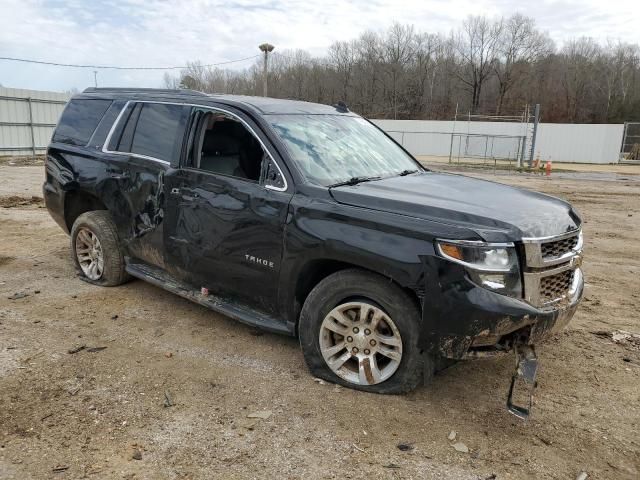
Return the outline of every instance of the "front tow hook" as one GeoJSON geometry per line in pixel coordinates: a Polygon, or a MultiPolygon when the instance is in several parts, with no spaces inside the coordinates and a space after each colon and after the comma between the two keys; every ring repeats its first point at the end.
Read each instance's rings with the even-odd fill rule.
{"type": "Polygon", "coordinates": [[[508,394],[507,405],[508,411],[520,419],[527,420],[531,414],[533,394],[537,385],[536,378],[538,363],[534,347],[526,345],[515,345],[514,350],[516,358],[516,367],[512,377],[508,394]],[[523,387],[527,390],[522,394],[528,396],[528,406],[522,406],[514,404],[513,400],[514,392],[516,389],[516,384],[519,380],[524,383],[523,387]]]}

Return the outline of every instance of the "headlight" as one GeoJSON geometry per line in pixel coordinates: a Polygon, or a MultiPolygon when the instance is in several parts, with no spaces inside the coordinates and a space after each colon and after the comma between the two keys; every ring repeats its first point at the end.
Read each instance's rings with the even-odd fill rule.
{"type": "Polygon", "coordinates": [[[456,241],[438,240],[436,244],[438,252],[442,257],[465,266],[467,273],[472,281],[482,287],[510,296],[522,297],[522,290],[517,253],[512,243],[502,243],[498,244],[470,241],[456,241]]]}

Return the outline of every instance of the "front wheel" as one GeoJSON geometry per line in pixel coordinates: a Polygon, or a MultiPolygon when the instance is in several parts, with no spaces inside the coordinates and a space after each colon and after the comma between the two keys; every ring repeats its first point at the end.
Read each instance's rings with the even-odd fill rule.
{"type": "Polygon", "coordinates": [[[392,394],[406,392],[414,389],[421,383],[425,366],[424,357],[417,344],[419,335],[420,313],[416,301],[398,286],[381,276],[356,269],[350,269],[337,272],[322,280],[307,297],[300,316],[299,335],[306,363],[314,375],[320,378],[352,388],[371,392],[392,394]]]}

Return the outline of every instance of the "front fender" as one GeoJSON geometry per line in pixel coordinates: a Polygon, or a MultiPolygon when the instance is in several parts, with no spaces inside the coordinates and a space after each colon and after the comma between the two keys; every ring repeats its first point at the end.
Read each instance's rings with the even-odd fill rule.
{"type": "Polygon", "coordinates": [[[424,294],[424,257],[435,255],[433,239],[438,235],[447,238],[474,237],[473,231],[463,232],[458,228],[411,217],[339,204],[330,199],[295,196],[291,201],[289,219],[285,227],[285,243],[283,251],[279,303],[286,313],[287,321],[296,321],[295,293],[297,284],[310,262],[322,260],[334,261],[362,268],[380,274],[413,291],[421,298],[424,294]]]}

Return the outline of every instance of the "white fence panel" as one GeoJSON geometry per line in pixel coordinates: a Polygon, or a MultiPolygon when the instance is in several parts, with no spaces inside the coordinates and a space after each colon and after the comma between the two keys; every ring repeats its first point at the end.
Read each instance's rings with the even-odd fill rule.
{"type": "Polygon", "coordinates": [[[596,163],[604,164],[611,163],[618,163],[624,130],[624,125],[614,124],[539,124],[538,139],[536,143],[535,156],[539,155],[540,159],[558,162],[596,163]]]}
{"type": "Polygon", "coordinates": [[[59,117],[63,110],[65,105],[69,98],[68,94],[52,92],[5,88],[0,87],[0,156],[12,156],[27,155],[44,153],[59,117]]]}
{"type": "MultiPolygon", "coordinates": [[[[538,129],[537,139],[534,155],[545,161],[549,159],[555,162],[598,163],[617,163],[623,136],[624,125],[618,124],[548,124],[540,123],[538,129]]],[[[532,135],[525,123],[507,122],[477,122],[453,121],[387,120],[373,120],[373,122],[401,143],[414,155],[435,156],[448,156],[451,148],[451,132],[477,134],[519,136],[532,135]]],[[[502,141],[494,151],[498,156],[508,154],[506,150],[512,148],[514,142],[502,141]]],[[[454,156],[456,156],[458,138],[454,138],[454,156]]]]}

